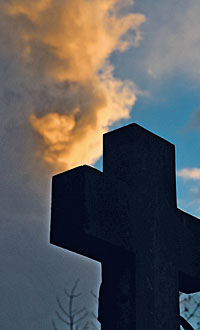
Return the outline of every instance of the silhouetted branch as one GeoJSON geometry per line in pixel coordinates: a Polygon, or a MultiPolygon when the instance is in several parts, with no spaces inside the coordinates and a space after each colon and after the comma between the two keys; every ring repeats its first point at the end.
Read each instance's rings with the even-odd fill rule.
{"type": "Polygon", "coordinates": [[[195,318],[196,320],[197,318],[196,325],[197,325],[196,330],[200,329],[200,322],[197,320],[200,320],[200,313],[199,315],[200,307],[200,299],[199,295],[195,295],[195,296],[191,294],[187,295],[180,293],[179,297],[180,299],[180,304],[182,311],[184,317],[186,321],[188,321],[195,318]]]}
{"type": "MultiPolygon", "coordinates": [[[[81,293],[76,293],[77,286],[79,281],[79,279],[77,279],[72,288],[70,292],[65,289],[64,290],[65,295],[66,295],[69,300],[68,305],[68,311],[66,311],[66,309],[61,301],[57,295],[56,299],[59,310],[55,312],[58,319],[62,322],[69,326],[70,330],[79,330],[81,322],[88,316],[88,312],[87,312],[85,307],[80,309],[74,309],[74,299],[80,297],[81,293]],[[64,316],[63,318],[62,314],[59,312],[62,312],[64,316]]],[[[87,330],[89,327],[89,322],[87,321],[81,328],[81,330],[87,330]]],[[[54,321],[55,320],[52,320],[53,330],[58,330],[54,321]]]]}
{"type": "Polygon", "coordinates": [[[60,301],[58,296],[56,296],[56,299],[59,307],[64,314],[69,318],[70,318],[69,314],[66,312],[60,301]]]}
{"type": "Polygon", "coordinates": [[[92,321],[91,322],[91,323],[93,327],[93,329],[97,330],[98,328],[96,324],[92,321]]]}
{"type": "Polygon", "coordinates": [[[190,318],[195,317],[195,315],[200,306],[200,302],[198,303],[196,303],[196,305],[193,311],[188,315],[187,320],[192,319],[190,318]]]}
{"type": "Polygon", "coordinates": [[[65,288],[64,291],[68,298],[72,298],[70,297],[75,298],[76,298],[82,295],[81,294],[81,293],[73,295],[68,293],[65,288]]]}
{"type": "Polygon", "coordinates": [[[53,319],[52,320],[52,325],[54,330],[58,330],[58,328],[57,328],[55,323],[53,319]]]}
{"type": "Polygon", "coordinates": [[[74,324],[81,322],[88,314],[88,312],[86,312],[83,316],[76,320],[74,320],[74,324]]]}
{"type": "Polygon", "coordinates": [[[181,315],[180,318],[180,325],[186,330],[194,330],[194,328],[186,321],[188,320],[185,320],[181,315]]]}
{"type": "Polygon", "coordinates": [[[97,317],[95,313],[93,311],[91,314],[96,320],[97,317]]]}
{"type": "Polygon", "coordinates": [[[91,290],[90,292],[93,297],[98,301],[98,298],[96,294],[91,290]]]}
{"type": "Polygon", "coordinates": [[[87,321],[83,327],[82,330],[87,330],[89,326],[89,322],[87,321]]]}
{"type": "Polygon", "coordinates": [[[70,326],[70,322],[67,321],[63,318],[62,317],[59,313],[60,312],[56,311],[56,314],[59,319],[64,323],[70,326]]]}
{"type": "Polygon", "coordinates": [[[74,317],[83,312],[86,310],[85,307],[79,310],[80,311],[75,311],[72,313],[74,317]]]}
{"type": "MultiPolygon", "coordinates": [[[[90,292],[93,297],[95,298],[97,304],[98,302],[98,296],[91,290],[90,292]]],[[[98,326],[92,321],[91,320],[92,329],[98,330],[98,326]]],[[[91,314],[93,318],[97,321],[97,317],[93,311],[91,314]]]]}

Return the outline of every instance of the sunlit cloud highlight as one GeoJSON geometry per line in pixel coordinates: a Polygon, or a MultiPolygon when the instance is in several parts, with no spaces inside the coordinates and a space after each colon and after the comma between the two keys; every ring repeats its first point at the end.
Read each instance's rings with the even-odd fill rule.
{"type": "Polygon", "coordinates": [[[40,138],[37,148],[42,158],[57,170],[64,170],[85,163],[92,164],[102,155],[102,134],[108,131],[110,125],[117,121],[129,118],[131,110],[136,100],[136,89],[133,82],[121,80],[115,77],[114,68],[109,61],[110,55],[115,51],[125,52],[129,46],[137,46],[141,39],[140,26],[145,20],[144,15],[136,13],[122,14],[121,9],[134,3],[129,0],[122,2],[118,0],[58,0],[54,1],[50,0],[8,0],[1,5],[3,23],[9,32],[9,38],[17,54],[19,62],[25,75],[31,80],[28,99],[30,103],[29,114],[29,123],[40,138]],[[38,93],[41,93],[39,101],[38,93]]]}
{"type": "Polygon", "coordinates": [[[177,175],[185,180],[200,180],[200,168],[186,168],[179,170],[177,173],[177,175]]]}

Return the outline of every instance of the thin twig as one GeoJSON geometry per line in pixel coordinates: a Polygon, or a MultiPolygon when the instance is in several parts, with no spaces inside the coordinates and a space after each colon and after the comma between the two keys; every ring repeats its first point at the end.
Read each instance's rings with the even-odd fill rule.
{"type": "Polygon", "coordinates": [[[58,330],[58,328],[57,328],[54,320],[52,318],[52,325],[54,330],[58,330]]]}
{"type": "Polygon", "coordinates": [[[69,315],[65,310],[60,301],[58,296],[56,296],[56,299],[59,307],[64,314],[69,318],[70,316],[69,315]]]}
{"type": "Polygon", "coordinates": [[[75,317],[79,314],[85,311],[87,309],[85,307],[83,308],[78,311],[76,311],[72,312],[73,317],[75,317]]]}
{"type": "Polygon", "coordinates": [[[82,321],[88,314],[88,312],[86,312],[83,316],[78,319],[79,320],[74,321],[74,325],[75,324],[82,321]]]}
{"type": "Polygon", "coordinates": [[[63,318],[59,313],[60,312],[56,311],[56,314],[59,319],[63,322],[68,325],[70,325],[70,323],[63,318]]]}

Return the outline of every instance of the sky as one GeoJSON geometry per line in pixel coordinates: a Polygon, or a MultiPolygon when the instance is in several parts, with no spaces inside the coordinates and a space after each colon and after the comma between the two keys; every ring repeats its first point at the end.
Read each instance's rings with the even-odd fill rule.
{"type": "MultiPolygon", "coordinates": [[[[41,330],[52,329],[51,321],[56,309],[56,295],[63,297],[64,288],[70,289],[76,279],[80,278],[83,303],[90,301],[90,290],[97,292],[100,281],[100,264],[49,244],[51,180],[52,175],[82,164],[89,164],[102,170],[102,134],[127,124],[135,122],[176,145],[176,162],[178,207],[195,216],[200,218],[200,164],[199,160],[200,114],[200,23],[199,19],[200,3],[196,0],[170,0],[166,1],[138,0],[0,0],[0,153],[1,157],[0,176],[0,241],[1,259],[0,266],[1,282],[0,323],[2,329],[41,330]]],[[[92,310],[92,304],[88,303],[88,309],[92,310]]],[[[58,323],[59,329],[64,329],[63,325],[58,323]]]]}

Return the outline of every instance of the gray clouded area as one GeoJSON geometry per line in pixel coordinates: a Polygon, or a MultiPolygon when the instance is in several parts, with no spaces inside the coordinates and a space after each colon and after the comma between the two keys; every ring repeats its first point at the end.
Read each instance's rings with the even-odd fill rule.
{"type": "Polygon", "coordinates": [[[77,290],[83,293],[78,303],[80,307],[86,307],[89,312],[97,312],[97,305],[90,293],[92,289],[97,295],[101,279],[100,264],[49,244],[51,181],[52,175],[84,162],[92,164],[102,155],[102,133],[108,130],[108,126],[117,120],[129,118],[130,110],[136,99],[133,82],[124,82],[114,77],[113,68],[108,59],[113,50],[125,51],[129,41],[120,39],[130,29],[135,31],[132,41],[136,40],[140,26],[145,19],[143,15],[127,13],[123,17],[119,15],[121,5],[119,1],[79,1],[59,0],[55,2],[47,0],[30,1],[22,0],[0,0],[0,7],[0,140],[0,248],[1,252],[0,269],[1,300],[0,305],[0,328],[4,330],[52,329],[51,321],[53,317],[59,329],[64,329],[65,325],[56,318],[55,313],[57,308],[56,295],[63,299],[64,288],[70,290],[77,278],[81,278],[77,290]]]}

